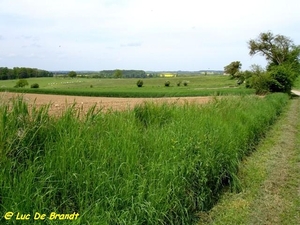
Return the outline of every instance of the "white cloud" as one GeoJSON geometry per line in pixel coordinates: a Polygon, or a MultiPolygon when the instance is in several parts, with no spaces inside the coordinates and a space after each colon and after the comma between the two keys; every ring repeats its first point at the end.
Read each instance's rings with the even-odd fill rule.
{"type": "MultiPolygon", "coordinates": [[[[0,40],[2,63],[6,63],[10,67],[17,66],[27,60],[26,55],[38,58],[39,54],[45,56],[35,62],[31,60],[28,64],[40,63],[32,67],[39,67],[44,66],[48,69],[91,69],[95,70],[121,68],[136,68],[150,70],[178,69],[185,70],[195,70],[209,68],[221,69],[232,60],[241,60],[246,70],[255,60],[248,55],[247,42],[250,38],[254,38],[261,32],[270,30],[276,33],[281,33],[292,38],[298,45],[300,41],[300,35],[297,31],[300,21],[297,8],[298,3],[294,0],[281,1],[275,0],[257,0],[247,1],[229,0],[225,1],[219,0],[204,1],[194,0],[145,0],[141,1],[135,0],[55,0],[49,1],[27,0],[12,1],[8,0],[2,0],[0,11],[0,40]],[[12,51],[16,54],[13,61],[5,59],[4,55],[9,55],[12,51]]],[[[259,57],[259,63],[264,61],[259,57]]]]}

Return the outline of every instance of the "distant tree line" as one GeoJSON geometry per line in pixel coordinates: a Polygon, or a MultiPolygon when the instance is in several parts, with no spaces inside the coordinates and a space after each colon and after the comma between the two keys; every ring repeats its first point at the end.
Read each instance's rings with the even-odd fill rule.
{"type": "Polygon", "coordinates": [[[51,77],[54,75],[51,72],[34,68],[16,67],[15,67],[12,69],[10,69],[6,67],[0,67],[0,80],[17,79],[21,79],[35,77],[51,77]]]}
{"type": "Polygon", "coordinates": [[[106,78],[139,78],[143,78],[147,77],[147,75],[145,71],[141,70],[103,70],[98,73],[99,74],[94,74],[93,77],[106,78]]]}

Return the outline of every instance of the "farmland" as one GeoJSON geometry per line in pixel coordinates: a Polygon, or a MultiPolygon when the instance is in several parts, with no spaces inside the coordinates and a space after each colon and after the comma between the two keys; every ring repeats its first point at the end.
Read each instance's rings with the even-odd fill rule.
{"type": "MultiPolygon", "coordinates": [[[[0,81],[0,87],[4,90],[36,91],[36,93],[51,93],[96,96],[123,96],[114,101],[123,101],[124,106],[129,106],[130,97],[140,97],[129,107],[107,109],[92,104],[83,112],[87,97],[76,98],[82,105],[67,104],[57,117],[52,114],[67,100],[70,104],[75,96],[56,96],[55,100],[62,99],[58,104],[43,104],[32,94],[18,95],[6,92],[0,94],[0,197],[1,212],[15,212],[11,222],[17,224],[17,212],[31,216],[28,222],[32,221],[36,212],[46,214],[46,220],[33,221],[37,224],[69,224],[68,217],[75,217],[72,224],[197,224],[201,218],[201,212],[211,209],[219,200],[224,188],[238,191],[244,187],[239,175],[240,162],[252,153],[289,102],[289,97],[284,94],[271,94],[262,98],[252,95],[253,90],[235,86],[235,81],[223,76],[203,76],[199,77],[169,78],[172,87],[164,87],[165,78],[143,79],[145,86],[141,88],[136,87],[136,79],[36,78],[28,79],[29,84],[39,83],[40,89],[24,88],[12,88],[16,81],[0,81]],[[185,80],[189,81],[188,86],[177,86],[176,82],[185,80]],[[208,98],[201,97],[185,98],[181,96],[208,95],[215,95],[208,98]],[[144,102],[143,96],[152,97],[153,101],[144,102]],[[231,95],[219,98],[217,95],[231,95]],[[166,98],[166,96],[178,96],[175,98],[166,98]],[[153,98],[164,95],[164,98],[153,98]]],[[[94,98],[97,103],[105,98],[94,98]]],[[[7,222],[2,216],[0,222],[7,222]]]]}
{"type": "Polygon", "coordinates": [[[49,215],[53,212],[64,214],[80,213],[78,219],[71,222],[75,224],[192,224],[198,220],[197,213],[202,210],[210,209],[218,199],[223,188],[228,185],[233,189],[239,189],[240,183],[237,177],[239,161],[253,151],[256,145],[284,108],[288,101],[288,96],[283,94],[274,94],[261,98],[254,96],[241,96],[217,98],[205,105],[191,104],[162,104],[146,103],[135,106],[133,110],[115,111],[104,113],[93,108],[82,118],[77,110],[71,106],[59,117],[48,115],[49,106],[30,108],[21,97],[6,103],[2,102],[0,108],[0,161],[1,211],[28,213],[33,216],[36,211],[47,214],[47,221],[40,221],[40,224],[69,224],[69,221],[50,220],[49,215]]]}
{"type": "Polygon", "coordinates": [[[0,91],[26,92],[29,93],[56,94],[72,95],[91,96],[118,97],[166,97],[199,96],[241,94],[253,94],[255,90],[237,86],[235,80],[230,80],[227,76],[213,75],[209,76],[180,77],[172,78],[148,78],[142,79],[145,85],[139,89],[136,84],[139,79],[118,79],[72,78],[65,78],[59,77],[53,78],[27,78],[29,85],[23,88],[12,88],[16,85],[16,80],[6,80],[0,81],[0,91]],[[40,88],[36,89],[30,88],[30,84],[38,83],[40,88]],[[165,87],[164,84],[168,79],[171,83],[170,87],[165,87]],[[186,86],[182,85],[185,80],[188,85],[186,86]],[[180,86],[176,86],[178,82],[182,82],[180,86]]]}

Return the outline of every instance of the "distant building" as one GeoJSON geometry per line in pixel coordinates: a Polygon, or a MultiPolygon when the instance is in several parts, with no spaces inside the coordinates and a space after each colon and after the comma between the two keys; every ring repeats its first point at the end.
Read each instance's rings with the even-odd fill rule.
{"type": "Polygon", "coordinates": [[[159,77],[168,77],[166,78],[176,77],[176,74],[170,73],[163,73],[159,75],[161,76],[159,77]]]}

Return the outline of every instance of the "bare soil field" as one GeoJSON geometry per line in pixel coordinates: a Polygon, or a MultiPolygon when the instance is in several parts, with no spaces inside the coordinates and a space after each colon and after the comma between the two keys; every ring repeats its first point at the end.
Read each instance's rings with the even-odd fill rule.
{"type": "Polygon", "coordinates": [[[21,94],[6,92],[2,92],[0,95],[0,101],[8,101],[17,96],[23,96],[23,98],[30,106],[34,104],[39,107],[40,106],[50,104],[49,113],[57,115],[64,111],[68,106],[75,104],[76,108],[83,110],[83,112],[87,112],[92,106],[96,105],[96,108],[100,108],[104,111],[111,110],[121,110],[132,109],[135,105],[140,104],[146,101],[158,102],[177,103],[181,104],[186,102],[199,104],[203,104],[209,102],[213,97],[177,97],[155,98],[121,98],[99,97],[89,97],[77,96],[57,95],[35,94],[21,94]]]}

